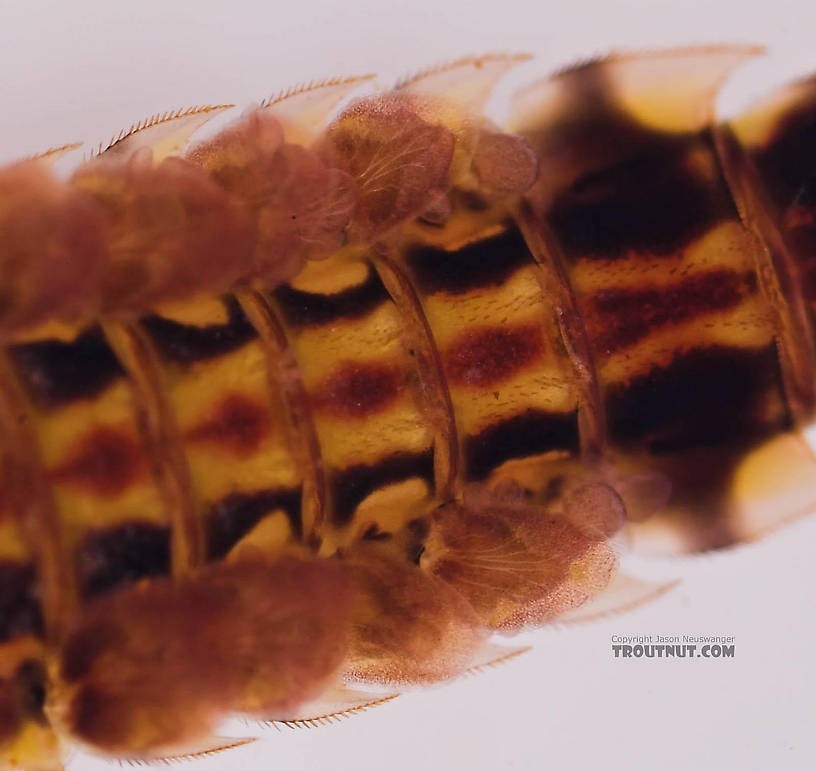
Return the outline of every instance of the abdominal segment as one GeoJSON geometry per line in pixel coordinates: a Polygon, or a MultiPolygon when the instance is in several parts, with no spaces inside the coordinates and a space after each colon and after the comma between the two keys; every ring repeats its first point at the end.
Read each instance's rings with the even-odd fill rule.
{"type": "Polygon", "coordinates": [[[542,171],[531,199],[527,225],[542,238],[541,260],[558,265],[571,285],[576,313],[588,342],[606,421],[608,453],[630,469],[634,462],[667,475],[674,489],[667,510],[644,525],[644,530],[666,528],[683,550],[725,545],[741,537],[732,499],[732,481],[742,458],[769,438],[791,427],[795,409],[810,415],[813,399],[797,404],[796,380],[805,352],[785,331],[784,312],[768,279],[762,236],[744,223],[723,169],[716,128],[709,117],[717,80],[734,61],[712,61],[703,76],[699,52],[678,53],[673,68],[652,70],[645,59],[621,59],[613,68],[594,63],[569,71],[549,83],[539,102],[520,102],[517,121],[539,155],[542,171]],[[649,101],[656,89],[672,87],[686,71],[689,81],[677,87],[674,109],[661,110],[649,101]]]}

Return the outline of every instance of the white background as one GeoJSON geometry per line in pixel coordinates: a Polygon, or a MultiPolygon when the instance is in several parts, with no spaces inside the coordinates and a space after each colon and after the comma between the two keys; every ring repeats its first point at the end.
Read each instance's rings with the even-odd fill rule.
{"type": "MultiPolygon", "coordinates": [[[[692,559],[653,563],[645,567],[656,575],[682,578],[682,586],[649,607],[599,623],[532,634],[534,651],[493,671],[430,691],[412,694],[335,727],[264,733],[263,742],[198,764],[198,769],[391,769],[408,771],[564,768],[609,769],[788,769],[816,767],[814,728],[814,611],[816,516],[758,544],[692,559]],[[735,660],[612,660],[611,634],[684,634],[736,635],[735,660]]],[[[0,162],[82,138],[92,145],[151,113],[194,104],[233,101],[242,106],[301,80],[378,71],[388,80],[424,65],[470,53],[501,50],[533,52],[538,58],[515,77],[522,81],[560,65],[617,47],[650,47],[693,42],[759,42],[771,47],[769,59],[745,66],[722,95],[726,109],[787,76],[816,71],[816,5],[810,0],[732,3],[715,0],[606,1],[600,0],[379,0],[356,4],[332,0],[184,2],[146,0],[21,4],[0,0],[0,162]]],[[[72,771],[103,767],[101,762],[81,756],[72,771]]]]}

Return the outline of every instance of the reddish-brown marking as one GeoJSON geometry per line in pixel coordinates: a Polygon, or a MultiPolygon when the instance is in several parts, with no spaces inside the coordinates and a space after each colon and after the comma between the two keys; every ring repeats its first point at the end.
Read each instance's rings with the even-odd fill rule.
{"type": "Polygon", "coordinates": [[[540,357],[544,350],[540,327],[534,325],[523,325],[512,327],[491,327],[468,331],[462,334],[444,354],[447,375],[451,382],[470,386],[487,387],[506,380],[540,357]]]}
{"type": "Polygon", "coordinates": [[[756,280],[753,273],[738,273],[728,270],[717,270],[689,277],[677,284],[668,287],[635,289],[613,288],[599,290],[590,300],[594,313],[595,338],[597,345],[607,352],[627,346],[645,337],[651,332],[668,324],[680,322],[708,312],[734,307],[756,290],[756,280]]]}
{"type": "Polygon", "coordinates": [[[266,405],[258,403],[245,395],[234,393],[225,397],[213,411],[210,417],[187,432],[186,437],[188,441],[213,443],[240,457],[246,457],[257,451],[259,445],[270,429],[269,410],[266,405]]]}
{"type": "Polygon", "coordinates": [[[317,408],[340,417],[357,419],[370,416],[384,409],[397,398],[403,388],[403,379],[401,373],[392,367],[370,363],[347,362],[342,364],[319,385],[314,394],[314,403],[317,408]]]}
{"type": "Polygon", "coordinates": [[[115,497],[120,495],[144,472],[144,462],[139,444],[126,430],[105,426],[94,429],[81,440],[67,461],[50,472],[52,482],[78,485],[101,497],[115,497]]]}

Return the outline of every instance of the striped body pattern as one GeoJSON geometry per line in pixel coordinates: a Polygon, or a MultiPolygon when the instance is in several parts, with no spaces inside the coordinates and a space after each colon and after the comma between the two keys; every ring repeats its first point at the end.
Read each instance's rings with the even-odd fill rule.
{"type": "Polygon", "coordinates": [[[455,677],[488,657],[490,636],[629,604],[652,591],[620,575],[617,556],[623,540],[651,552],[694,552],[751,539],[813,503],[816,461],[797,432],[812,420],[816,390],[816,80],[801,80],[730,122],[717,121],[712,105],[722,81],[755,49],[721,47],[614,56],[567,69],[516,94],[506,126],[496,126],[480,114],[493,85],[519,57],[487,56],[427,70],[389,90],[348,100],[366,79],[334,80],[287,92],[199,140],[193,134],[228,106],[181,110],[132,127],[62,180],[49,167],[62,148],[0,170],[0,766],[58,769],[73,746],[121,759],[156,759],[212,751],[218,722],[231,714],[291,722],[361,707],[371,686],[394,692],[455,677]]]}

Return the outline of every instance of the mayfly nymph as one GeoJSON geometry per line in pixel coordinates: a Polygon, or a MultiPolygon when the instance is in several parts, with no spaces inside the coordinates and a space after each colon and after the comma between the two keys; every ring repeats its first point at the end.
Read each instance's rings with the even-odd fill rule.
{"type": "Polygon", "coordinates": [[[748,540],[809,508],[816,493],[816,462],[798,432],[812,420],[816,385],[816,78],[795,82],[731,121],[717,120],[712,103],[727,74],[757,49],[713,47],[613,56],[567,69],[516,94],[504,127],[481,116],[492,87],[518,56],[473,57],[423,72],[390,89],[349,99],[365,79],[333,80],[286,92],[204,139],[193,134],[226,105],[163,114],[132,127],[61,180],[50,167],[62,148],[0,170],[0,765],[34,770],[58,768],[72,745],[119,759],[151,759],[212,751],[219,722],[228,715],[292,722],[357,708],[371,685],[393,691],[455,677],[485,658],[489,638],[602,607],[623,607],[648,591],[618,571],[620,532],[639,549],[694,552],[748,540]]]}

